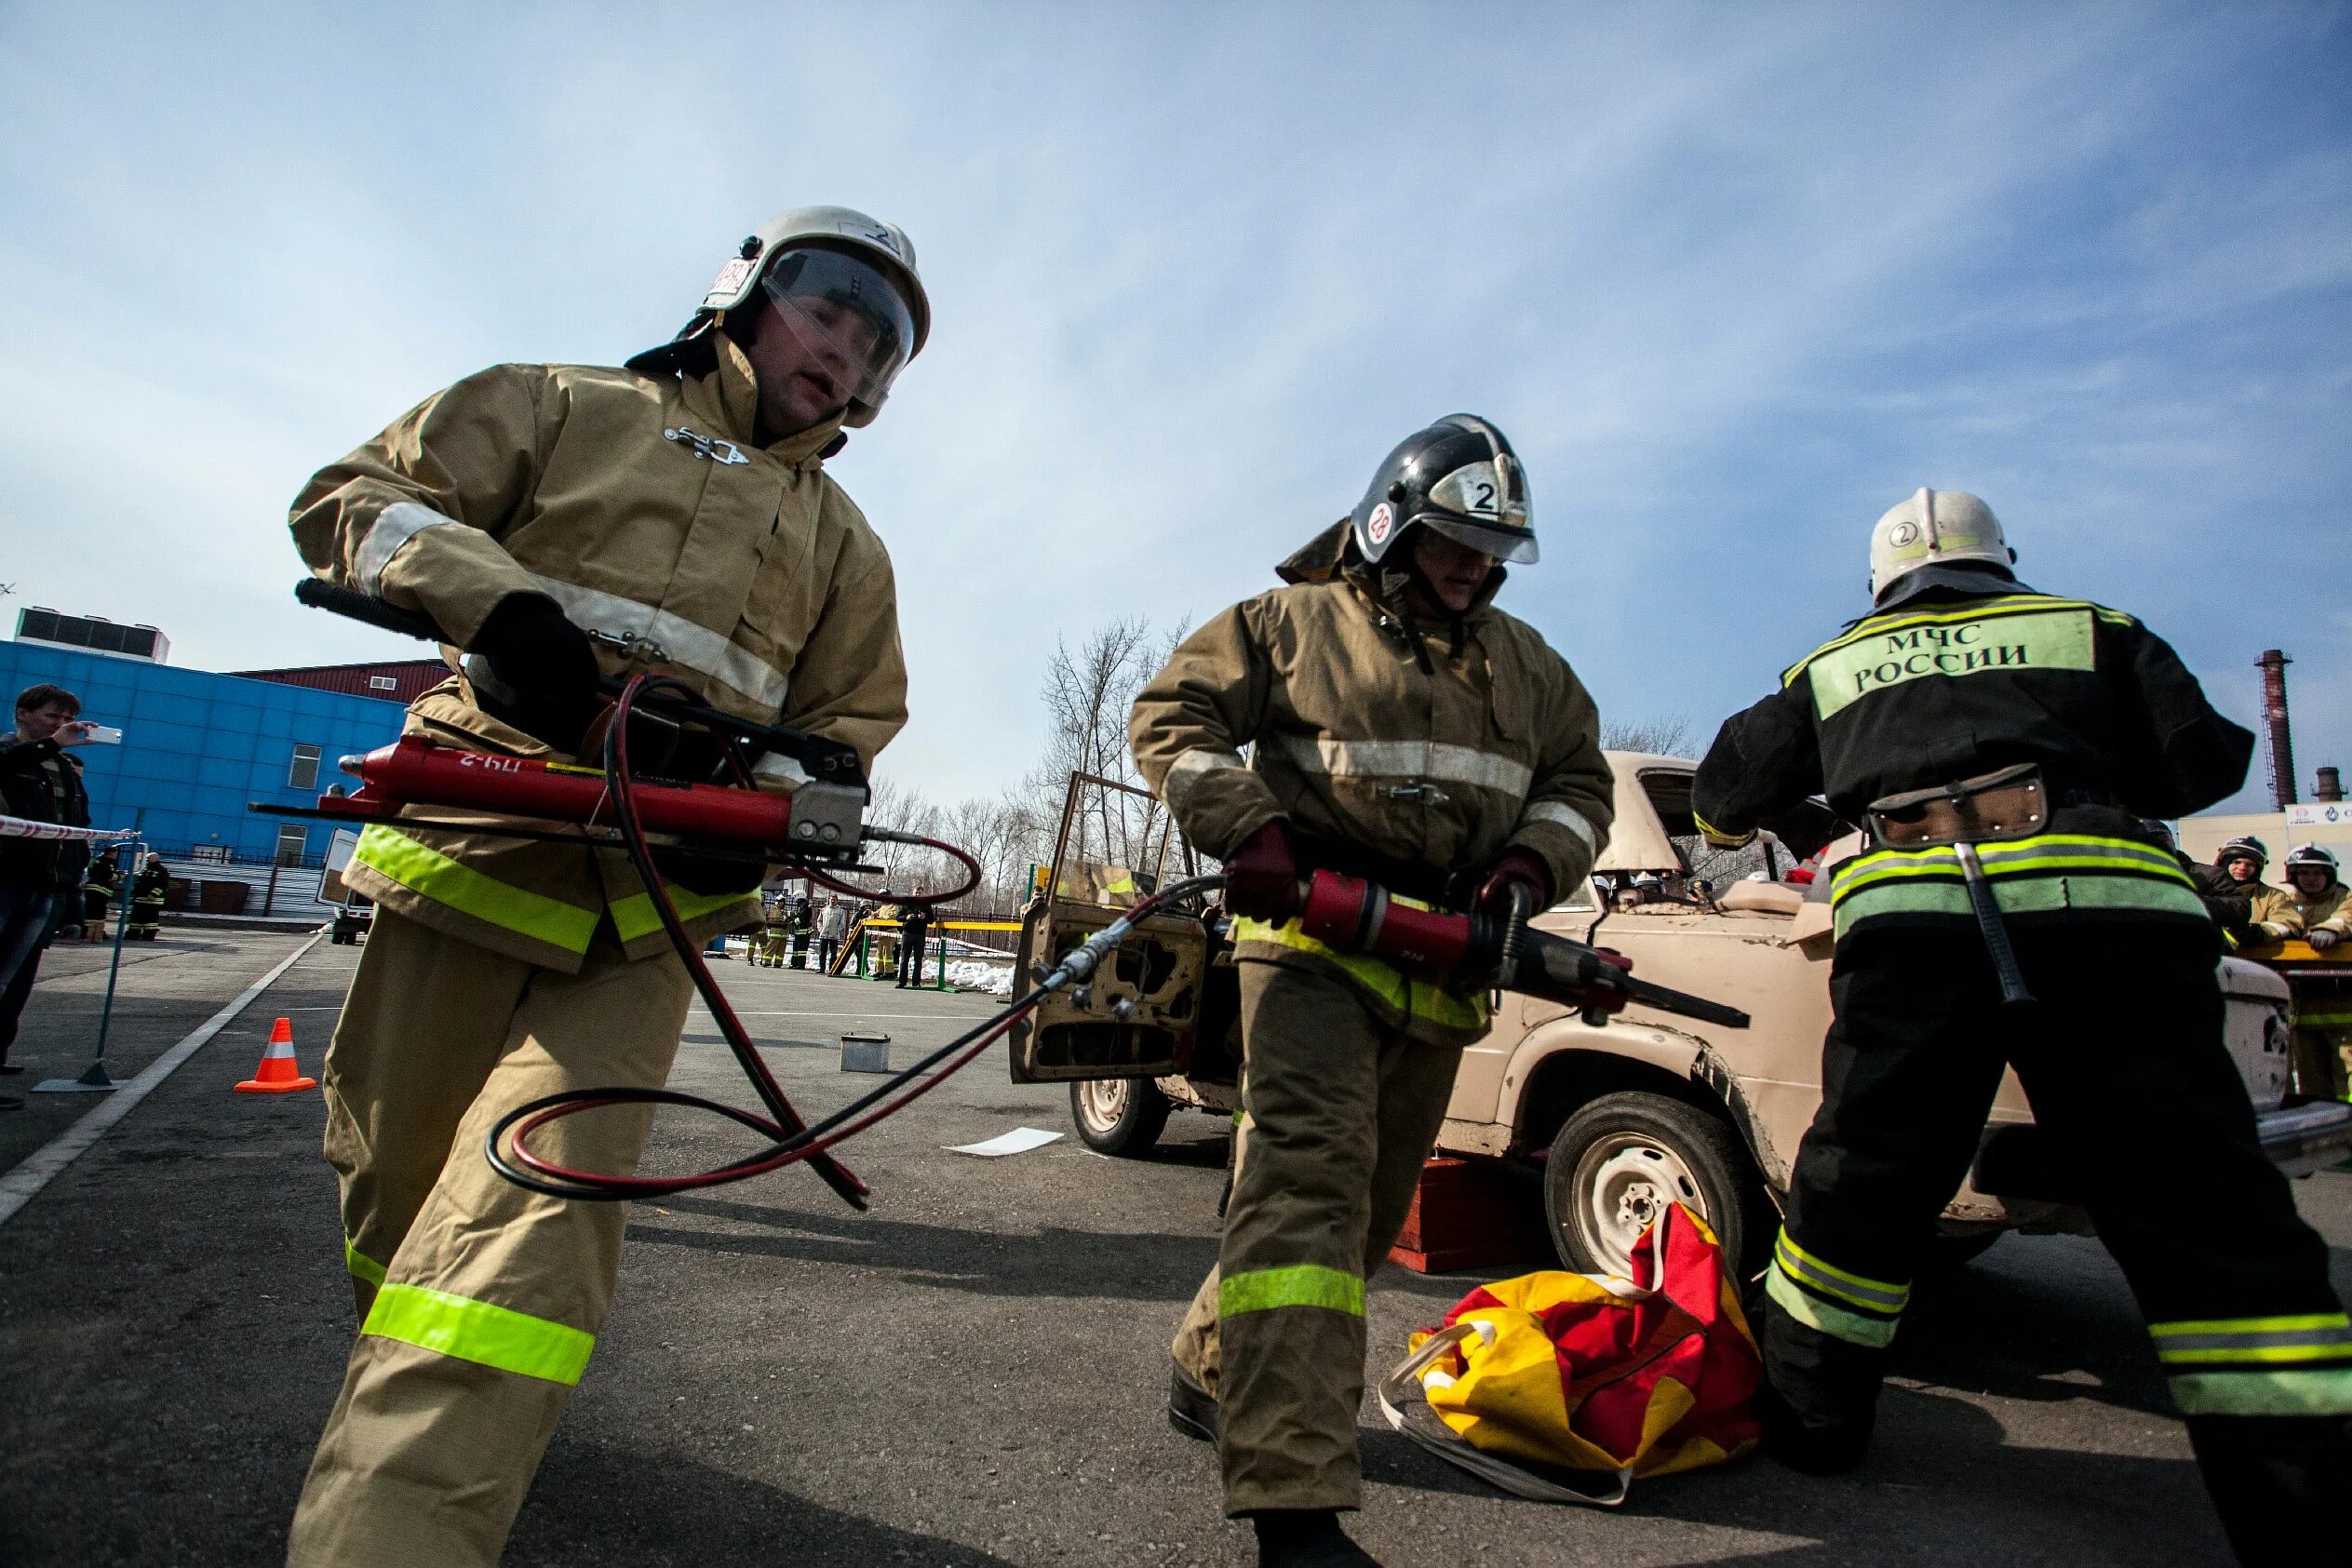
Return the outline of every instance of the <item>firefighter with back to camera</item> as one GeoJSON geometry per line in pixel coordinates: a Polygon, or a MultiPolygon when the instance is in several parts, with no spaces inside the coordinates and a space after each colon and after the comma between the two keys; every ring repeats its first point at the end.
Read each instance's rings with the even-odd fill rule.
{"type": "MultiPolygon", "coordinates": [[[[894,575],[882,543],[822,466],[853,427],[869,423],[927,333],[928,305],[906,235],[844,208],[786,212],[746,239],[679,337],[619,368],[504,365],[459,381],[313,478],[291,507],[294,538],[316,575],[429,616],[467,654],[464,671],[411,704],[406,733],[477,752],[592,761],[606,712],[598,677],[648,671],[682,681],[708,704],[753,724],[784,723],[853,748],[867,766],[907,718],[894,575]]],[[[469,832],[448,814],[412,809],[396,826],[369,825],[344,878],[378,910],[326,1063],[327,1152],[340,1177],[347,1263],[363,1323],[291,1527],[293,1564],[492,1564],[558,1419],[586,1363],[613,1291],[625,1208],[537,1196],[495,1175],[482,1153],[486,1130],[520,1103],[585,1085],[660,1086],[668,1074],[692,990],[642,887],[619,851],[469,832]]],[[[758,923],[759,867],[670,849],[656,859],[693,944],[758,923]]],[[[541,1148],[562,1164],[625,1174],[642,1153],[651,1110],[613,1109],[551,1128],[541,1148]]],[[[717,738],[690,727],[644,769],[676,779],[721,778],[717,738]]],[[[797,762],[767,756],[754,766],[759,787],[787,792],[805,778],[797,762]]]]}
{"type": "Polygon", "coordinates": [[[1610,824],[1613,791],[1592,700],[1565,661],[1528,625],[1491,607],[1507,562],[1532,563],[1538,555],[1525,476],[1502,434],[1483,419],[1456,414],[1410,436],[1389,455],[1356,510],[1280,566],[1285,585],[1225,610],[1184,642],[1135,704],[1130,730],[1136,759],[1191,840],[1223,860],[1240,975],[1245,1068],[1238,1162],[1219,1256],[1176,1335],[1170,1415],[1183,1430],[1219,1441],[1227,1513],[1254,1518],[1263,1564],[1369,1562],[1335,1521],[1360,1500],[1355,1430],[1364,1359],[1364,1286],[1395,1240],[1442,1119],[1461,1050],[1486,1027],[1486,997],[1320,945],[1299,931],[1300,878],[1316,866],[1364,877],[1400,895],[1457,908],[1541,908],[1583,880],[1610,824]]]}
{"type": "Polygon", "coordinates": [[[1973,495],[1923,489],[1885,515],[1872,537],[1872,610],[1785,673],[1781,690],[1725,723],[1696,776],[1694,804],[1711,840],[1741,843],[1776,813],[1816,793],[1871,837],[1831,874],[1835,942],[1821,1106],[1799,1150],[1767,1282],[1766,1451],[1806,1472],[1848,1471],[1864,1459],[1887,1356],[1941,1212],[1969,1170],[2005,1065],[2013,1066],[2138,1301],[2213,1502],[2242,1561],[2314,1563],[2341,1552],[2341,1514],[2329,1496],[2352,1465],[2352,1331],[2329,1280],[2327,1247],[2298,1216],[2285,1178],[2263,1155],[2247,1091],[2224,1047],[2218,935],[2187,873],[2137,819],[2186,815],[2239,788],[2253,738],[2215,712],[2171,649],[2129,614],[2023,586],[1993,513],[1973,495]]]}

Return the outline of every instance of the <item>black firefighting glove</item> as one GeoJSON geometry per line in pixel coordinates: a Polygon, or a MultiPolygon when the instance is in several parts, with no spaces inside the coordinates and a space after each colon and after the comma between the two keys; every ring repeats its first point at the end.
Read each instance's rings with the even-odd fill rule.
{"type": "Polygon", "coordinates": [[[1299,874],[1294,851],[1282,819],[1267,822],[1222,863],[1226,883],[1225,907],[1235,915],[1271,921],[1284,921],[1297,914],[1300,905],[1299,874]]]}
{"type": "Polygon", "coordinates": [[[486,711],[568,755],[577,755],[586,729],[604,704],[598,686],[599,672],[593,648],[585,634],[568,620],[554,599],[540,594],[513,594],[500,600],[479,628],[468,650],[485,659],[496,692],[477,686],[477,695],[486,711]]]}
{"type": "Polygon", "coordinates": [[[1500,918],[1512,914],[1511,893],[1515,890],[1524,890],[1525,895],[1525,909],[1530,916],[1550,906],[1552,893],[1550,870],[1543,861],[1529,851],[1515,849],[1505,851],[1491,866],[1475,898],[1478,909],[1500,918]]]}

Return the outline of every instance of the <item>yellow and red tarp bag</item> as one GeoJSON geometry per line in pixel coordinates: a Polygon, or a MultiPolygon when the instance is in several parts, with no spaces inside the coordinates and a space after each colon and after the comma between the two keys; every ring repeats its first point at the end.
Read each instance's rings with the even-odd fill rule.
{"type": "Polygon", "coordinates": [[[1746,1453],[1759,1439],[1751,1401],[1763,1378],[1756,1344],[1712,1231],[1686,1208],[1674,1204],[1646,1232],[1632,1253],[1631,1280],[1545,1270],[1473,1290],[1447,1313],[1443,1328],[1413,1334],[1410,1356],[1379,1386],[1380,1403],[1391,1426],[1449,1460],[1522,1496],[1613,1506],[1622,1501],[1633,1480],[1718,1464],[1746,1453]],[[1595,1487],[1575,1485],[1548,1472],[1599,1472],[1595,1487]]]}

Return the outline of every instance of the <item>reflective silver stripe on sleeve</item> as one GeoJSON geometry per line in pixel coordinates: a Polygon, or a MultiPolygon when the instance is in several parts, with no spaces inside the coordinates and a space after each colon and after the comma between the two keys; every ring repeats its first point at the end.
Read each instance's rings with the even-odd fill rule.
{"type": "Polygon", "coordinates": [[[397,552],[417,533],[437,526],[457,526],[454,520],[421,503],[403,501],[383,509],[362,540],[353,560],[353,570],[360,590],[379,598],[384,594],[381,576],[397,552]]]}
{"type": "Polygon", "coordinates": [[[786,676],[722,635],[698,623],[645,604],[534,573],[535,583],[563,607],[569,619],[585,630],[648,641],[654,661],[676,664],[710,677],[765,708],[780,709],[788,688],[786,676]]]}
{"type": "Polygon", "coordinates": [[[1168,771],[1163,787],[1163,797],[1172,810],[1179,808],[1202,775],[1216,771],[1245,768],[1246,764],[1238,753],[1206,748],[1193,748],[1181,754],[1168,771]]]}
{"type": "Polygon", "coordinates": [[[797,786],[811,782],[812,777],[796,758],[771,753],[760,757],[751,769],[755,777],[789,783],[797,786]]]}
{"type": "Polygon", "coordinates": [[[1527,806],[1522,816],[1523,823],[1540,822],[1550,823],[1566,829],[1581,842],[1587,851],[1598,854],[1598,836],[1592,823],[1580,813],[1563,804],[1552,801],[1539,801],[1527,806]]]}
{"type": "Polygon", "coordinates": [[[1462,784],[1523,797],[1532,780],[1531,769],[1509,757],[1458,745],[1420,742],[1348,742],[1297,735],[1281,737],[1282,747],[1302,770],[1330,775],[1406,778],[1462,784]]]}

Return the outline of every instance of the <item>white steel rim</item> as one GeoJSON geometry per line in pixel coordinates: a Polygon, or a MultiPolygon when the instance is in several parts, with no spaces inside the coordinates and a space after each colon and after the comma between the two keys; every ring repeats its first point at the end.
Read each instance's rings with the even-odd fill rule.
{"type": "Polygon", "coordinates": [[[1100,1134],[1109,1134],[1126,1112],[1133,1091],[1133,1079],[1115,1079],[1081,1081],[1078,1098],[1080,1112],[1089,1129],[1100,1134]]]}
{"type": "Polygon", "coordinates": [[[1574,1174],[1572,1219],[1587,1252],[1613,1273],[1629,1274],[1633,1247],[1670,1204],[1679,1201],[1703,1221],[1713,1224],[1700,1185],[1689,1166],[1673,1149],[1641,1132],[1625,1132],[1606,1134],[1593,1141],[1579,1156],[1574,1174]]]}

